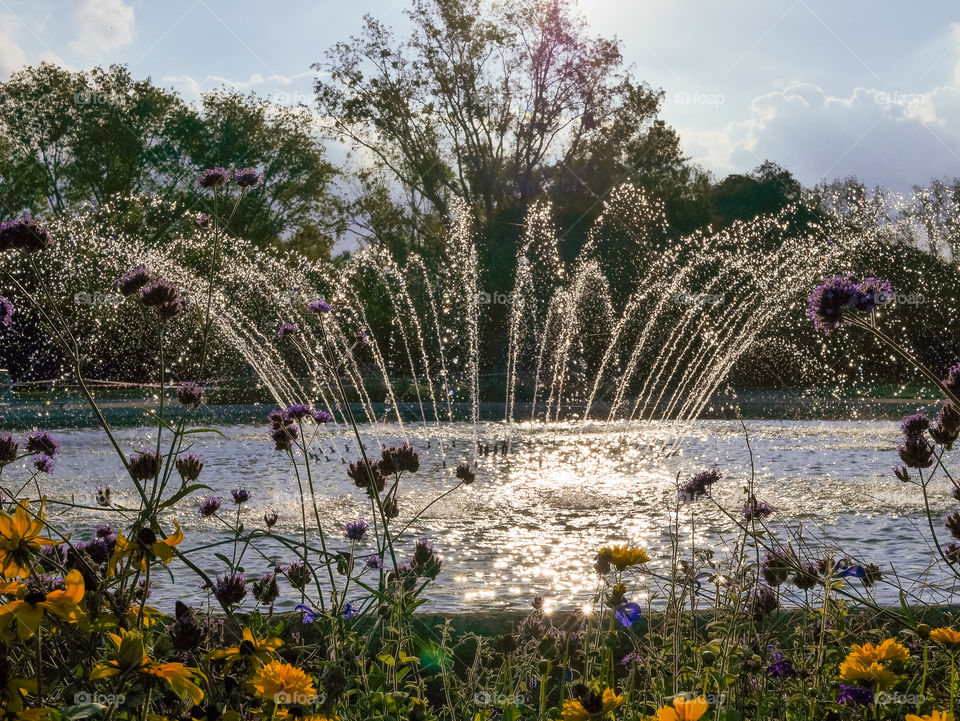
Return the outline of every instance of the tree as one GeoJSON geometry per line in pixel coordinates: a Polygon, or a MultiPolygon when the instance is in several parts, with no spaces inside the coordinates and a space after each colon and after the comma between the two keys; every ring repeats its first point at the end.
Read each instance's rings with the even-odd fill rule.
{"type": "Polygon", "coordinates": [[[232,217],[231,230],[259,246],[294,243],[314,257],[328,257],[335,236],[343,231],[342,213],[332,185],[338,170],[325,160],[325,149],[313,126],[313,117],[305,107],[276,107],[265,98],[223,90],[204,94],[200,108],[187,105],[175,92],[154,86],[149,78],[135,81],[125,67],[116,65],[75,73],[45,62],[16,72],[7,83],[0,83],[0,218],[28,212],[40,215],[68,213],[83,204],[106,209],[118,230],[163,235],[172,220],[149,206],[156,197],[180,202],[182,207],[209,210],[210,193],[199,193],[195,183],[197,170],[208,167],[256,167],[264,174],[264,182],[246,196],[232,217]]]}
{"type": "Polygon", "coordinates": [[[156,193],[183,183],[189,174],[189,161],[178,142],[176,129],[192,111],[173,93],[154,87],[148,80],[134,81],[127,70],[120,66],[74,73],[48,63],[16,71],[8,82],[0,84],[0,147],[4,148],[0,173],[5,189],[3,214],[10,215],[26,210],[41,213],[62,213],[73,204],[88,202],[99,205],[110,199],[141,193],[156,193]]]}
{"type": "MultiPolygon", "coordinates": [[[[201,114],[184,133],[183,142],[195,167],[259,168],[265,180],[255,189],[247,193],[233,215],[230,230],[259,246],[295,238],[299,247],[316,258],[319,250],[332,248],[334,238],[344,230],[339,203],[334,194],[333,182],[339,171],[326,160],[324,148],[313,128],[315,119],[305,107],[279,107],[253,94],[243,95],[234,91],[218,90],[203,95],[201,114]]],[[[195,190],[191,185],[183,190],[193,203],[195,190]]],[[[210,194],[202,194],[202,202],[207,202],[210,194]]]]}
{"type": "Polygon", "coordinates": [[[653,185],[678,174],[682,161],[674,132],[656,118],[662,95],[628,77],[617,40],[593,37],[569,0],[486,2],[482,0],[413,0],[408,15],[415,29],[402,41],[374,17],[367,16],[362,34],[329,50],[325,62],[314,65],[328,75],[316,83],[317,99],[332,134],[371,155],[410,199],[406,209],[413,215],[447,215],[451,197],[460,196],[471,206],[491,244],[487,255],[512,254],[523,212],[531,201],[549,194],[556,198],[575,192],[589,196],[580,206],[598,208],[594,195],[602,197],[621,180],[640,179],[653,185]]]}

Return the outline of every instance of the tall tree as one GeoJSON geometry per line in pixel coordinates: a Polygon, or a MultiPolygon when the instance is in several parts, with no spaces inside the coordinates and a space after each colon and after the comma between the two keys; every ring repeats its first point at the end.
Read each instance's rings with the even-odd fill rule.
{"type": "Polygon", "coordinates": [[[198,108],[185,103],[175,92],[154,86],[149,79],[134,80],[126,68],[118,65],[75,73],[48,63],[16,71],[8,82],[0,83],[0,218],[29,212],[40,215],[68,212],[83,204],[110,209],[112,221],[125,230],[152,230],[151,224],[168,227],[170,219],[144,209],[143,197],[182,201],[183,207],[205,209],[210,194],[199,193],[195,185],[196,170],[210,166],[255,167],[264,174],[264,184],[247,194],[234,215],[231,229],[257,245],[285,244],[295,246],[314,257],[329,257],[334,237],[342,231],[341,213],[334,189],[335,168],[325,158],[325,150],[306,107],[277,107],[264,98],[220,89],[204,95],[198,108]]]}
{"type": "Polygon", "coordinates": [[[452,196],[464,197],[492,236],[501,235],[497,223],[512,223],[532,200],[575,183],[596,185],[591,191],[601,195],[631,174],[653,181],[676,173],[681,159],[674,132],[656,120],[661,95],[628,76],[617,40],[592,36],[569,0],[487,2],[483,0],[413,0],[408,13],[414,29],[408,38],[399,39],[377,19],[367,15],[363,31],[349,42],[337,44],[316,67],[327,75],[315,84],[319,105],[334,135],[364,150],[408,195],[411,214],[446,214],[452,196]],[[602,168],[603,180],[594,176],[602,168]]]}

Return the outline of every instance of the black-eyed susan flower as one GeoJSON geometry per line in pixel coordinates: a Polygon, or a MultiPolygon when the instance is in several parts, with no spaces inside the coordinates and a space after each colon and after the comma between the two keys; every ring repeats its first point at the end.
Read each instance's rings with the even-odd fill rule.
{"type": "Polygon", "coordinates": [[[921,716],[913,714],[907,714],[904,721],[954,721],[954,715],[948,711],[943,711],[935,710],[928,714],[921,716]]]}
{"type": "Polygon", "coordinates": [[[174,547],[184,540],[184,536],[177,521],[174,520],[175,532],[164,539],[158,539],[155,532],[149,528],[140,529],[135,540],[128,539],[122,535],[118,535],[114,546],[114,550],[109,563],[108,575],[114,575],[124,560],[129,559],[132,565],[146,571],[147,563],[156,557],[165,565],[169,563],[175,554],[174,547]]]}
{"type": "Polygon", "coordinates": [[[679,696],[673,699],[672,703],[661,707],[657,711],[657,721],[696,721],[701,718],[707,710],[709,706],[705,698],[701,697],[689,700],[679,696]]]}
{"type": "Polygon", "coordinates": [[[80,604],[84,596],[85,588],[83,577],[78,570],[72,570],[65,576],[63,589],[56,589],[46,593],[40,590],[30,590],[23,597],[0,606],[0,636],[6,640],[12,640],[14,628],[18,637],[22,640],[28,639],[37,633],[45,613],[49,612],[69,623],[76,623],[83,615],[80,604]]]}
{"type": "Polygon", "coordinates": [[[45,528],[44,513],[45,502],[41,503],[40,509],[35,518],[29,511],[30,505],[27,500],[20,500],[13,515],[0,511],[0,574],[7,578],[19,577],[26,578],[31,575],[31,556],[44,546],[57,545],[57,541],[40,535],[45,528]]]}
{"type": "Polygon", "coordinates": [[[251,662],[255,667],[259,667],[270,660],[274,652],[282,645],[282,641],[275,637],[270,637],[259,640],[255,637],[250,629],[245,627],[242,632],[242,640],[238,646],[214,651],[210,654],[210,658],[214,660],[227,659],[223,670],[229,671],[233,664],[243,660],[251,662]]]}
{"type": "Polygon", "coordinates": [[[598,560],[601,558],[621,572],[627,568],[648,562],[650,559],[648,555],[644,550],[634,547],[618,545],[601,547],[598,551],[598,560]]]}
{"type": "Polygon", "coordinates": [[[251,685],[260,698],[277,703],[292,703],[305,704],[310,702],[316,695],[316,691],[313,685],[312,678],[299,668],[277,660],[272,660],[259,668],[251,681],[251,685]]]}
{"type": "Polygon", "coordinates": [[[909,650],[903,645],[897,642],[892,637],[876,645],[869,643],[861,645],[853,644],[846,660],[855,660],[864,664],[876,662],[900,661],[909,659],[909,650]]]}
{"type": "Polygon", "coordinates": [[[840,664],[840,680],[881,689],[888,689],[895,685],[897,678],[896,674],[878,661],[866,662],[848,655],[847,659],[840,664]]]}
{"type": "Polygon", "coordinates": [[[950,628],[937,628],[930,631],[929,638],[934,641],[948,647],[956,648],[960,647],[960,632],[950,628]]]}
{"type": "Polygon", "coordinates": [[[601,690],[588,688],[580,685],[575,691],[575,697],[564,702],[562,716],[562,721],[594,721],[602,719],[621,705],[624,700],[623,696],[618,696],[613,689],[608,688],[601,690]]]}
{"type": "Polygon", "coordinates": [[[177,694],[188,698],[196,706],[203,698],[203,692],[196,683],[196,678],[207,680],[199,669],[188,667],[178,662],[161,663],[150,659],[145,648],[142,634],[136,631],[124,631],[122,635],[107,634],[117,648],[116,659],[101,662],[95,665],[90,675],[91,681],[119,676],[127,682],[134,676],[140,676],[145,681],[162,681],[177,694]]]}

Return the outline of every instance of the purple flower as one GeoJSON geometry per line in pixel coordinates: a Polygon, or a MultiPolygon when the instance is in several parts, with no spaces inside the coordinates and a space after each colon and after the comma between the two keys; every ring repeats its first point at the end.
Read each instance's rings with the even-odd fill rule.
{"type": "Polygon", "coordinates": [[[933,445],[921,437],[908,437],[903,444],[898,446],[898,451],[901,461],[909,468],[926,468],[932,465],[935,448],[933,445]]]}
{"type": "Polygon", "coordinates": [[[318,299],[309,302],[307,306],[308,311],[315,314],[325,314],[329,313],[333,310],[333,306],[324,300],[322,299],[318,299]]]}
{"type": "Polygon", "coordinates": [[[196,216],[195,221],[196,225],[201,228],[207,228],[210,224],[211,220],[211,216],[206,213],[200,213],[196,216]]]}
{"type": "Polygon", "coordinates": [[[247,589],[247,583],[244,574],[239,572],[235,572],[221,576],[218,576],[214,583],[213,593],[222,606],[227,606],[239,604],[246,597],[247,589]]]}
{"type": "Polygon", "coordinates": [[[623,602],[616,608],[615,613],[616,619],[625,627],[629,628],[640,618],[642,610],[640,605],[634,602],[623,602]]]}
{"type": "Polygon", "coordinates": [[[332,422],[334,420],[332,415],[328,412],[321,409],[315,408],[310,411],[310,415],[316,424],[324,424],[332,422]]]}
{"type": "Polygon", "coordinates": [[[263,176],[253,168],[243,168],[235,171],[234,178],[238,186],[243,189],[248,189],[256,187],[262,180],[263,176]]]}
{"type": "Polygon", "coordinates": [[[240,487],[230,491],[235,504],[239,505],[250,500],[252,493],[244,487],[240,487]]]}
{"type": "Polygon", "coordinates": [[[798,571],[794,575],[792,579],[793,584],[802,590],[809,590],[816,586],[818,582],[818,569],[813,563],[803,563],[798,571]]]}
{"type": "Polygon", "coordinates": [[[369,334],[365,331],[359,331],[354,334],[354,339],[356,343],[363,345],[369,345],[369,334]]]}
{"type": "Polygon", "coordinates": [[[265,524],[268,529],[272,528],[278,521],[278,513],[275,511],[271,511],[264,514],[263,519],[265,524]]]}
{"type": "Polygon", "coordinates": [[[136,481],[140,481],[149,480],[157,477],[160,471],[161,463],[159,456],[153,452],[147,451],[141,451],[132,455],[128,459],[128,470],[132,478],[136,481]]]}
{"type": "Polygon", "coordinates": [[[0,325],[7,327],[11,325],[14,308],[13,303],[0,294],[0,325]]]}
{"type": "Polygon", "coordinates": [[[836,703],[846,705],[869,706],[874,703],[874,693],[872,689],[854,685],[850,685],[840,684],[840,688],[836,703]]]}
{"type": "Polygon", "coordinates": [[[892,469],[895,475],[900,481],[905,482],[909,481],[910,477],[908,469],[904,466],[894,466],[892,469]]]}
{"type": "Polygon", "coordinates": [[[774,654],[774,662],[767,669],[767,675],[776,678],[784,679],[785,678],[794,678],[798,675],[791,661],[784,658],[780,652],[774,654]]]}
{"type": "Polygon", "coordinates": [[[852,276],[846,276],[836,275],[825,279],[822,283],[815,288],[808,298],[807,316],[812,320],[816,329],[828,333],[842,323],[844,311],[855,308],[860,301],[860,293],[852,276]]]}
{"type": "Polygon", "coordinates": [[[295,425],[291,424],[278,427],[275,427],[270,430],[270,435],[275,444],[275,449],[283,451],[291,449],[293,441],[299,437],[299,428],[295,425]]]}
{"type": "Polygon", "coordinates": [[[200,502],[199,509],[200,516],[208,517],[212,516],[221,508],[222,500],[220,497],[211,495],[200,502]]]}
{"type": "Polygon", "coordinates": [[[52,473],[54,468],[54,460],[51,456],[42,454],[34,456],[33,463],[36,470],[43,473],[52,473]]]}
{"type": "Polygon", "coordinates": [[[31,217],[22,217],[0,223],[0,251],[12,249],[33,252],[50,249],[57,243],[50,235],[47,229],[31,217]]]}
{"type": "Polygon", "coordinates": [[[869,277],[857,284],[858,297],[856,305],[857,309],[869,314],[873,311],[875,307],[890,302],[895,297],[895,292],[893,287],[889,280],[883,280],[869,277]]]}
{"type": "Polygon", "coordinates": [[[956,395],[960,393],[960,363],[957,363],[948,369],[947,376],[943,381],[943,385],[950,391],[956,395]]]}
{"type": "Polygon", "coordinates": [[[410,445],[405,443],[402,445],[383,449],[381,461],[378,463],[379,469],[384,476],[402,472],[416,473],[419,469],[420,465],[419,453],[410,445]]]}
{"type": "Polygon", "coordinates": [[[196,382],[191,381],[183,384],[178,387],[177,392],[178,399],[181,404],[187,406],[199,406],[204,400],[206,388],[197,384],[196,382]]]}
{"type": "Polygon", "coordinates": [[[708,494],[712,485],[719,481],[722,476],[716,469],[710,469],[695,474],[688,482],[681,486],[679,494],[681,499],[686,503],[694,502],[708,494]]]}
{"type": "Polygon", "coordinates": [[[290,564],[284,572],[288,580],[295,589],[302,590],[310,579],[310,572],[303,562],[297,561],[290,564]]]}
{"type": "Polygon", "coordinates": [[[28,453],[39,454],[55,457],[59,453],[60,449],[59,443],[55,439],[50,433],[43,431],[35,431],[28,435],[26,442],[25,448],[28,453]]]}
{"type": "Polygon", "coordinates": [[[474,471],[468,463],[462,463],[457,465],[455,472],[456,478],[465,484],[468,485],[472,484],[475,480],[476,475],[474,471]]]}
{"type": "Polygon", "coordinates": [[[187,455],[178,457],[175,462],[175,466],[181,477],[185,481],[189,482],[196,481],[200,474],[204,466],[204,461],[193,453],[187,455]]]}
{"type": "Polygon", "coordinates": [[[383,560],[380,556],[376,555],[371,555],[366,558],[365,563],[365,567],[369,569],[381,569],[383,566],[383,560]]]}
{"type": "Polygon", "coordinates": [[[345,608],[342,614],[345,618],[352,618],[358,616],[360,613],[359,609],[354,608],[351,603],[347,602],[345,605],[345,608]]]}
{"type": "Polygon", "coordinates": [[[258,579],[253,582],[253,594],[255,599],[260,602],[266,604],[271,604],[276,600],[279,595],[279,588],[276,573],[265,573],[258,579]]]}
{"type": "Polygon", "coordinates": [[[18,456],[18,444],[11,434],[4,434],[0,436],[0,466],[8,464],[16,460],[18,456]]]}
{"type": "Polygon", "coordinates": [[[953,443],[960,437],[960,415],[951,400],[945,400],[939,410],[935,419],[935,424],[930,427],[930,434],[934,441],[939,444],[944,446],[946,450],[952,450],[953,443]]]}
{"type": "Polygon", "coordinates": [[[345,526],[344,538],[356,542],[361,541],[365,536],[369,528],[369,524],[360,518],[359,520],[348,522],[345,526]]]}
{"type": "Polygon", "coordinates": [[[282,339],[292,335],[299,333],[299,327],[296,323],[288,322],[283,322],[278,329],[278,338],[282,339]]]}
{"type": "Polygon", "coordinates": [[[928,430],[930,423],[929,419],[923,411],[905,416],[901,424],[901,430],[906,438],[921,438],[924,432],[928,430]]]}
{"type": "Polygon", "coordinates": [[[301,420],[311,414],[311,407],[307,404],[293,404],[283,411],[284,417],[289,420],[301,420]]]}
{"type": "Polygon", "coordinates": [[[759,616],[773,613],[779,606],[778,600],[775,592],[769,586],[763,585],[758,585],[751,595],[752,604],[755,615],[759,616]]]}
{"type": "Polygon", "coordinates": [[[138,266],[129,269],[121,278],[117,280],[116,286],[123,296],[128,297],[137,293],[152,280],[152,275],[146,267],[142,266],[138,266]]]}
{"type": "Polygon", "coordinates": [[[152,281],[140,289],[138,297],[144,306],[156,309],[161,320],[168,320],[179,314],[183,309],[183,302],[177,288],[168,281],[160,279],[152,281]]]}
{"type": "Polygon", "coordinates": [[[745,504],[743,508],[742,515],[747,522],[755,520],[764,520],[773,514],[774,510],[770,505],[762,501],[757,500],[755,497],[751,497],[745,504]]]}
{"type": "Polygon", "coordinates": [[[217,189],[227,184],[230,179],[228,172],[223,167],[215,167],[217,168],[206,169],[201,172],[198,177],[197,182],[201,188],[210,189],[217,189]]]}

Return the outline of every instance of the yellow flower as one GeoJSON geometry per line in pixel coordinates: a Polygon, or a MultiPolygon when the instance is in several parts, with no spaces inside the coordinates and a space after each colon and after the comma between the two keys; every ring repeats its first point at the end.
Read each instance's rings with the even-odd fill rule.
{"type": "Polygon", "coordinates": [[[954,721],[954,715],[948,711],[944,712],[935,710],[926,715],[920,716],[913,714],[906,714],[906,721],[954,721]]]}
{"type": "Polygon", "coordinates": [[[29,512],[30,506],[28,500],[20,500],[13,517],[0,510],[0,575],[9,578],[15,577],[26,578],[31,575],[31,555],[39,550],[41,546],[58,544],[54,539],[39,536],[45,527],[44,516],[45,501],[41,503],[40,511],[35,519],[29,512]]]}
{"type": "Polygon", "coordinates": [[[895,660],[905,660],[909,658],[909,650],[901,644],[890,638],[875,646],[869,642],[862,646],[853,644],[846,660],[854,660],[863,665],[869,665],[874,662],[883,662],[895,660]]]}
{"type": "Polygon", "coordinates": [[[223,669],[228,672],[233,664],[247,658],[257,668],[268,661],[275,650],[283,644],[279,638],[270,637],[260,641],[256,639],[250,629],[245,627],[242,632],[242,641],[238,646],[212,652],[209,657],[213,660],[228,659],[223,669]]]}
{"type": "Polygon", "coordinates": [[[657,711],[657,721],[697,721],[707,710],[709,706],[705,698],[701,697],[690,700],[680,696],[673,698],[673,706],[667,705],[660,707],[657,711]]]}
{"type": "Polygon", "coordinates": [[[145,650],[142,634],[136,631],[124,631],[122,636],[115,634],[107,634],[117,647],[117,659],[96,664],[90,675],[91,681],[120,675],[125,679],[134,674],[139,674],[151,679],[157,679],[165,682],[178,695],[188,697],[194,705],[199,704],[204,695],[193,679],[207,679],[198,669],[185,666],[180,662],[161,663],[151,660],[145,650]]]}
{"type": "Polygon", "coordinates": [[[612,689],[607,688],[602,692],[591,690],[574,699],[570,699],[564,702],[562,717],[562,721],[590,721],[603,718],[622,704],[624,700],[622,696],[618,696],[612,689]]]}
{"type": "Polygon", "coordinates": [[[78,570],[71,570],[64,579],[65,588],[47,593],[38,590],[28,592],[23,598],[12,601],[0,607],[0,636],[12,641],[12,637],[8,630],[11,622],[15,622],[18,636],[22,641],[31,637],[38,631],[45,612],[53,613],[69,623],[76,623],[82,614],[79,605],[84,596],[85,588],[83,578],[78,570]]]}
{"type": "Polygon", "coordinates": [[[141,529],[136,540],[131,541],[122,535],[118,535],[108,569],[108,576],[114,576],[123,560],[129,558],[140,570],[145,571],[149,560],[154,557],[159,558],[164,565],[168,564],[174,555],[174,547],[185,539],[177,521],[174,520],[175,532],[164,539],[157,539],[155,533],[149,528],[141,529]]]}
{"type": "Polygon", "coordinates": [[[273,660],[260,668],[250,683],[261,698],[278,703],[290,703],[307,704],[311,702],[316,695],[316,691],[312,684],[312,678],[300,669],[277,660],[273,660]]]}
{"type": "Polygon", "coordinates": [[[876,686],[882,689],[891,688],[896,682],[897,678],[895,674],[877,661],[867,663],[855,658],[851,658],[852,652],[840,666],[840,677],[842,681],[856,682],[861,685],[876,686]]]}
{"type": "Polygon", "coordinates": [[[960,645],[960,632],[957,631],[951,628],[939,628],[931,630],[930,634],[930,638],[934,641],[947,646],[956,646],[960,645]]]}
{"type": "Polygon", "coordinates": [[[647,563],[650,559],[647,553],[643,550],[639,548],[619,545],[605,546],[599,549],[598,556],[606,560],[620,571],[624,571],[626,568],[640,564],[647,563]]]}

